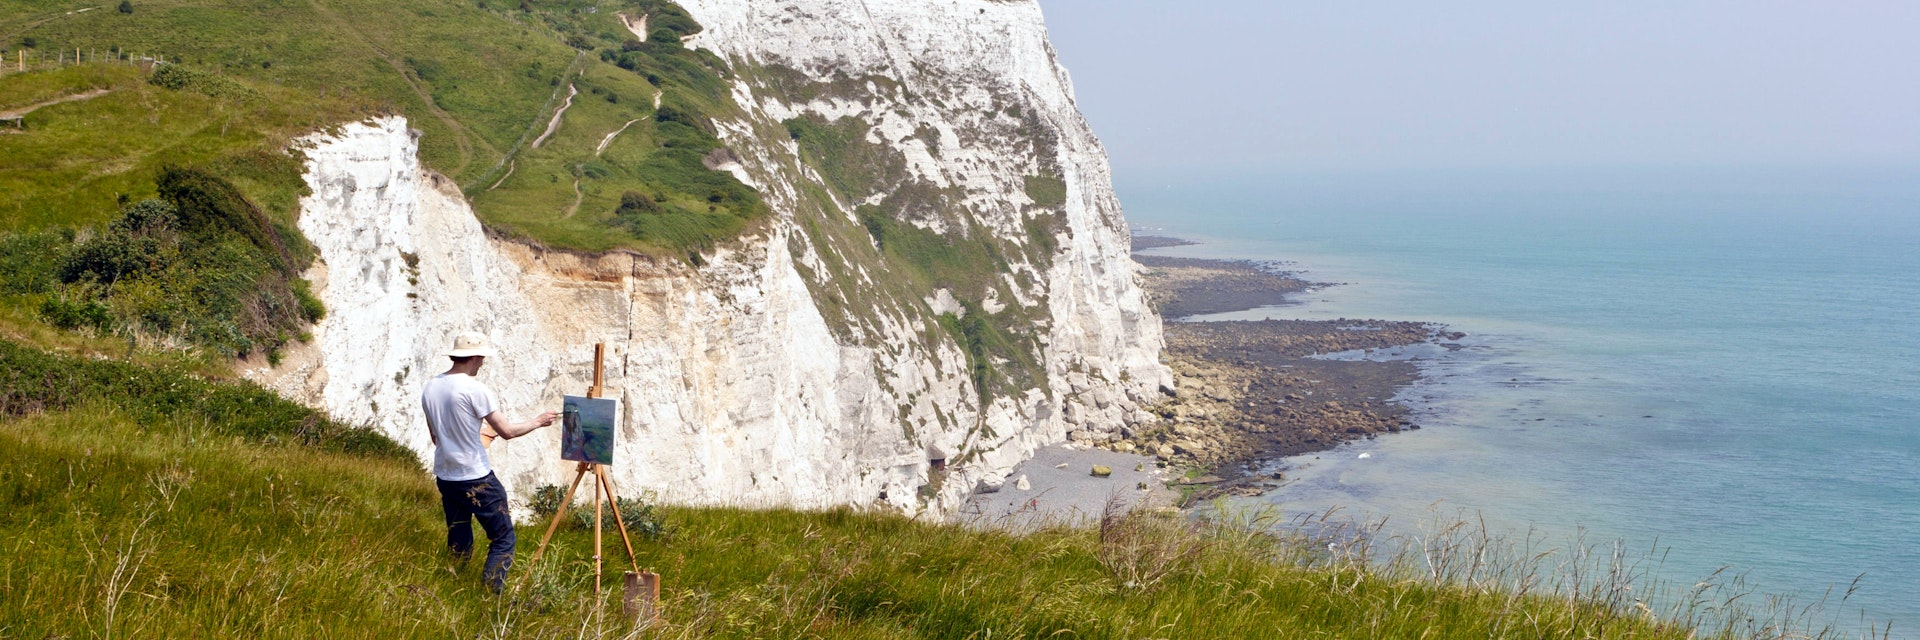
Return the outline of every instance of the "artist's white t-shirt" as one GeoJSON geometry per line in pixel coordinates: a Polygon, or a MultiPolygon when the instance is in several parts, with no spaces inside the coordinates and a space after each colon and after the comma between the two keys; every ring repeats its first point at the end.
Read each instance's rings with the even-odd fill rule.
{"type": "Polygon", "coordinates": [[[496,411],[497,404],[491,392],[481,383],[470,375],[442,373],[431,379],[424,387],[421,400],[430,431],[437,442],[432,473],[442,480],[463,481],[481,478],[492,472],[489,459],[480,434],[486,416],[496,411]]]}

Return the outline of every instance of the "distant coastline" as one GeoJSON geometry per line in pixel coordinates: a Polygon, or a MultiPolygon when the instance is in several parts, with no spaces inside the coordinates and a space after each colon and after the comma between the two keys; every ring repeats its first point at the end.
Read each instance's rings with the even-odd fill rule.
{"type": "Polygon", "coordinates": [[[1199,473],[1182,480],[1188,503],[1220,495],[1256,495],[1275,488],[1283,473],[1259,474],[1268,463],[1289,456],[1331,449],[1347,442],[1419,428],[1404,405],[1391,401],[1399,391],[1421,379],[1421,369],[1411,361],[1314,357],[1343,352],[1377,350],[1422,343],[1448,344],[1465,336],[1432,323],[1367,319],[1219,321],[1193,320],[1208,315],[1297,304],[1295,296],[1337,284],[1310,282],[1271,263],[1164,256],[1140,252],[1201,243],[1177,237],[1143,235],[1135,237],[1133,247],[1151,303],[1165,318],[1166,360],[1176,376],[1175,399],[1157,408],[1164,425],[1104,444],[1107,448],[1148,454],[1199,473]]]}

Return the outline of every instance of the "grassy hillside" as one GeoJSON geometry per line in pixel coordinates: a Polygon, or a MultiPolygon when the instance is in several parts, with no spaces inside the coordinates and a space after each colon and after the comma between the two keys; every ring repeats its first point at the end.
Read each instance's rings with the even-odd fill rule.
{"type": "MultiPolygon", "coordinates": [[[[587,531],[566,530],[528,590],[503,599],[480,590],[477,562],[457,567],[443,557],[436,491],[414,463],[231,439],[194,417],[141,421],[119,408],[94,405],[0,423],[0,502],[12,516],[0,528],[9,561],[0,567],[0,627],[9,637],[94,636],[309,637],[521,637],[621,635],[629,630],[592,594],[587,531]]],[[[1210,537],[1153,589],[1132,588],[1109,565],[1125,565],[1125,541],[1103,543],[1095,530],[1054,529],[1022,537],[844,511],[813,513],[675,509],[667,512],[677,531],[665,541],[641,543],[642,564],[665,575],[666,623],[642,637],[828,637],[837,638],[994,637],[1423,637],[1685,637],[1588,606],[1431,585],[1342,568],[1300,568],[1289,559],[1297,552],[1263,539],[1210,537]]],[[[522,567],[538,529],[522,528],[522,567]]]]}
{"type": "MultiPolygon", "coordinates": [[[[143,198],[160,166],[217,164],[282,152],[288,140],[324,126],[379,113],[403,113],[421,133],[422,161],[463,185],[483,220],[496,228],[559,247],[593,250],[625,248],[676,256],[733,238],[766,213],[756,193],[725,172],[710,170],[701,161],[720,147],[710,119],[735,112],[722,80],[729,72],[720,59],[681,47],[680,39],[701,29],[674,4],[660,0],[439,1],[329,0],[149,0],[131,3],[130,14],[87,2],[0,0],[0,45],[16,60],[23,48],[41,70],[0,74],[0,111],[103,88],[101,97],[48,107],[32,115],[28,130],[0,138],[0,231],[88,225],[112,218],[119,193],[143,198]],[[232,80],[244,95],[207,96],[149,88],[129,66],[100,62],[59,69],[50,63],[77,50],[86,61],[155,57],[232,80]],[[635,35],[620,16],[648,19],[648,36],[635,35]]],[[[281,185],[244,185],[263,208],[290,210],[298,194],[281,185]]]]}
{"type": "MultiPolygon", "coordinates": [[[[614,637],[636,631],[618,617],[616,592],[593,593],[588,530],[565,527],[544,563],[525,573],[538,522],[521,528],[520,575],[532,576],[523,589],[501,597],[483,592],[476,562],[453,564],[442,553],[443,530],[433,483],[410,453],[377,435],[339,425],[248,384],[205,381],[181,369],[54,355],[0,341],[0,502],[10,517],[0,522],[0,602],[0,634],[9,637],[614,637]]],[[[1573,598],[1527,595],[1462,570],[1493,571],[1471,547],[1441,557],[1451,568],[1377,569],[1324,549],[1326,542],[1234,526],[1207,526],[1146,512],[1118,515],[1097,528],[1049,527],[1024,535],[957,525],[936,525],[882,513],[664,509],[668,537],[639,542],[640,563],[665,578],[665,618],[638,637],[978,638],[983,637],[1177,637],[1682,638],[1688,632],[1619,611],[1618,591],[1594,590],[1573,598]]]]}

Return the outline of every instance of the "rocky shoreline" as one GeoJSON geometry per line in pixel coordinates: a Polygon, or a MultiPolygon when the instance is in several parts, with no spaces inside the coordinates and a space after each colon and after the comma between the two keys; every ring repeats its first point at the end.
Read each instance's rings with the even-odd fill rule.
{"type": "MultiPolygon", "coordinates": [[[[1364,319],[1167,322],[1165,359],[1175,374],[1174,398],[1154,409],[1163,419],[1160,425],[1100,445],[1117,451],[1152,455],[1165,464],[1183,469],[1187,503],[1226,494],[1258,494],[1275,487],[1282,477],[1257,474],[1262,464],[1279,458],[1333,448],[1345,442],[1416,428],[1405,407],[1391,401],[1399,390],[1419,379],[1419,368],[1411,361],[1315,357],[1342,352],[1376,350],[1429,342],[1446,345],[1465,336],[1430,323],[1364,319]]],[[[1165,317],[1173,319],[1294,303],[1292,295],[1330,285],[1307,281],[1266,263],[1137,255],[1149,297],[1165,317]]],[[[1194,244],[1178,239],[1139,235],[1134,250],[1194,244]]]]}
{"type": "MultiPolygon", "coordinates": [[[[1278,268],[1284,265],[1243,261],[1213,260],[1136,254],[1134,260],[1147,269],[1149,302],[1167,319],[1176,320],[1204,315],[1245,310],[1265,306],[1278,306],[1292,303],[1292,296],[1332,284],[1308,282],[1278,268]]],[[[1148,244],[1154,247],[1184,245],[1148,244]]]]}

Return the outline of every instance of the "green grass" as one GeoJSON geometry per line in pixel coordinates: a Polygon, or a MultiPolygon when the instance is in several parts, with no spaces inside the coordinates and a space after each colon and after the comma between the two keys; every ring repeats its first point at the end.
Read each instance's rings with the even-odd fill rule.
{"type": "MultiPolygon", "coordinates": [[[[835,198],[817,189],[809,191],[820,211],[807,229],[817,246],[832,246],[837,250],[823,260],[828,270],[838,273],[861,270],[857,265],[879,265],[888,275],[884,284],[856,285],[846,278],[814,278],[830,301],[849,300],[828,315],[868,316],[884,309],[871,300],[890,296],[911,303],[931,296],[939,289],[948,289],[969,311],[965,317],[946,315],[936,318],[929,330],[952,341],[966,357],[981,405],[998,395],[1039,387],[1046,374],[1036,355],[1033,319],[1017,304],[991,315],[983,311],[990,296],[1005,302],[1016,298],[1001,277],[1010,270],[1008,252],[1021,249],[974,224],[970,212],[953,204],[964,200],[964,195],[912,179],[907,173],[905,160],[896,150],[868,141],[869,125],[851,117],[830,121],[811,115],[784,121],[782,125],[801,150],[802,160],[820,174],[835,198]],[[881,194],[878,203],[856,205],[854,218],[864,234],[845,232],[846,218],[837,212],[837,202],[862,202],[881,194]],[[949,230],[936,233],[913,222],[939,219],[949,230]]],[[[1027,225],[1029,259],[1043,268],[1050,263],[1057,214],[1038,214],[1027,225]]],[[[1028,178],[1029,192],[1037,182],[1046,189],[1045,178],[1028,178]]],[[[789,92],[803,90],[786,81],[789,92]]],[[[1054,179],[1063,198],[1065,185],[1054,179]]]]}
{"type": "MultiPolygon", "coordinates": [[[[595,595],[588,563],[590,531],[563,529],[527,587],[503,599],[480,589],[477,561],[458,566],[444,556],[436,490],[416,464],[320,451],[294,444],[262,445],[227,436],[200,419],[146,420],[96,404],[0,423],[0,502],[12,516],[0,523],[0,597],[13,605],[0,610],[0,629],[14,637],[618,637],[634,631],[618,619],[616,586],[595,595]]],[[[816,512],[666,509],[675,533],[660,541],[637,540],[640,565],[663,574],[664,623],[636,637],[984,638],[991,637],[1172,638],[1684,638],[1686,631],[1570,599],[1437,584],[1416,576],[1321,561],[1289,539],[1192,528],[1147,513],[1113,521],[1107,530],[1051,527],[1023,535],[843,510],[816,512]]],[[[516,581],[522,577],[541,527],[523,525],[516,581]]],[[[610,550],[609,572],[627,569],[621,552],[610,550]]]]}
{"type": "Polygon", "coordinates": [[[156,195],[154,179],[164,165],[218,167],[279,224],[292,224],[298,199],[304,192],[298,161],[278,151],[294,135],[354,117],[355,105],[343,101],[312,102],[311,97],[275,87],[255,85],[266,99],[221,98],[152,86],[136,68],[102,64],[12,76],[0,81],[0,104],[23,105],[100,87],[112,92],[94,99],[45,107],[30,114],[28,132],[0,136],[0,230],[26,232],[55,227],[75,228],[103,223],[116,216],[121,195],[136,201],[156,195]],[[16,89],[13,82],[30,81],[16,89]]]}
{"type": "Polygon", "coordinates": [[[202,424],[206,433],[241,438],[254,443],[298,443],[321,449],[416,464],[413,453],[378,433],[341,424],[318,411],[293,402],[250,383],[206,379],[187,369],[160,362],[135,362],[57,354],[0,339],[0,418],[63,410],[92,403],[112,408],[123,415],[151,424],[183,419],[202,424]]]}
{"type": "Polygon", "coordinates": [[[1147,511],[1113,511],[1095,527],[1031,522],[938,524],[880,512],[663,508],[651,512],[664,537],[635,537],[638,565],[664,576],[662,624],[638,630],[618,618],[617,575],[629,567],[609,532],[608,589],[593,591],[589,529],[563,526],[541,564],[528,566],[544,523],[522,522],[515,591],[502,598],[481,589],[478,561],[454,563],[444,553],[437,492],[414,455],[379,435],[345,429],[250,384],[209,381],[169,368],[44,353],[0,341],[0,506],[10,517],[0,521],[0,631],[8,637],[345,637],[977,638],[992,637],[1171,638],[1560,638],[1839,637],[1794,615],[1755,614],[1735,599],[1671,610],[1684,624],[1661,622],[1633,606],[1639,571],[1589,547],[1580,560],[1506,547],[1466,528],[1447,528],[1393,561],[1369,558],[1376,531],[1305,535],[1224,514],[1197,520],[1147,511]]]}
{"type": "MultiPolygon", "coordinates": [[[[421,161],[462,185],[485,224],[554,247],[596,251],[621,248],[668,256],[704,249],[746,233],[768,212],[756,193],[727,174],[705,168],[700,159],[721,146],[708,119],[738,114],[722,78],[730,72],[713,54],[683,49],[678,37],[701,29],[674,4],[657,0],[560,0],[479,2],[351,0],[156,0],[138,3],[132,15],[106,9],[68,15],[86,3],[0,0],[0,41],[11,47],[30,37],[41,54],[79,48],[88,55],[159,55],[192,71],[204,82],[173,92],[146,85],[131,65],[104,63],[0,76],[0,109],[99,87],[115,89],[109,96],[37,111],[27,133],[0,135],[0,230],[27,231],[54,226],[83,226],[110,218],[120,193],[138,200],[150,194],[152,176],[162,164],[224,168],[282,150],[290,138],[379,113],[401,113],[421,132],[421,161]],[[667,211],[637,222],[615,216],[620,194],[630,189],[658,196],[667,211]],[[657,37],[643,43],[619,25],[616,12],[652,14],[657,37]],[[569,84],[581,91],[554,136],[538,149],[532,147],[562,104],[569,84]],[[598,146],[605,136],[637,120],[601,153],[598,146]]],[[[279,182],[245,183],[246,176],[228,175],[260,206],[290,225],[298,195],[279,182]]]]}

